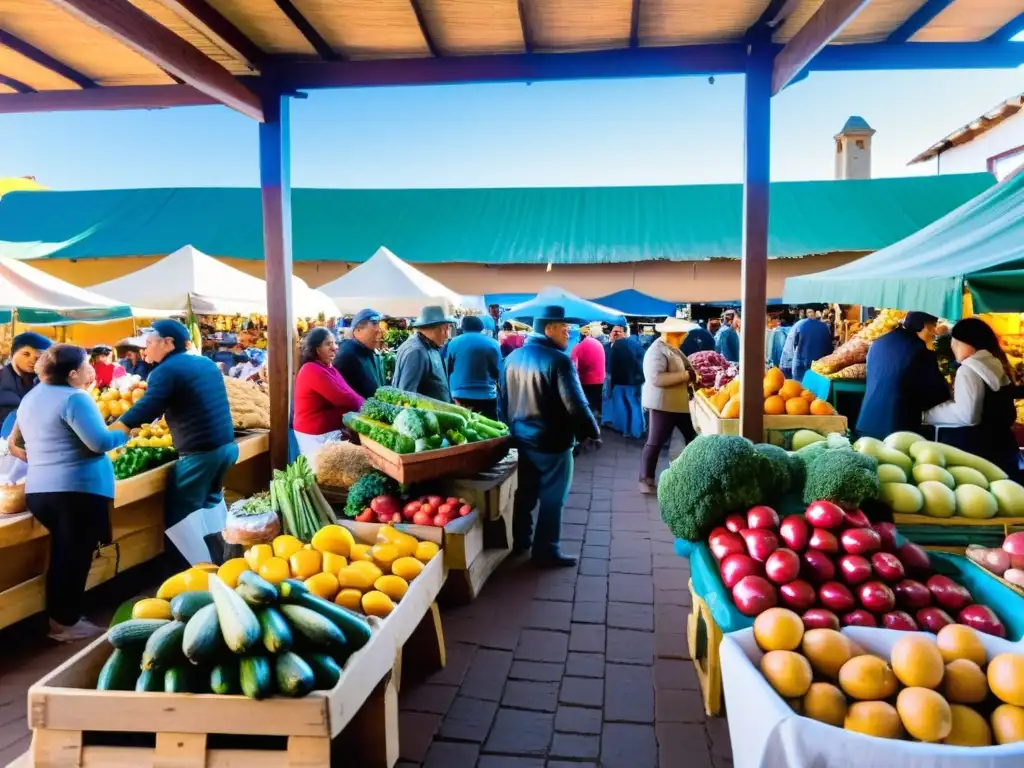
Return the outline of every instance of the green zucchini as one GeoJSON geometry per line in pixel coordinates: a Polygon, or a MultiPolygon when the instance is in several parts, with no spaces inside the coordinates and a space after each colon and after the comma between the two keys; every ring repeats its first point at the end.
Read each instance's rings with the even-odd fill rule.
{"type": "Polygon", "coordinates": [[[281,583],[281,598],[283,602],[301,606],[317,613],[327,618],[341,630],[345,636],[349,649],[353,652],[360,649],[371,639],[372,631],[366,618],[332,602],[320,598],[310,592],[303,582],[289,579],[281,583]]]}
{"type": "Polygon", "coordinates": [[[254,648],[261,639],[261,629],[257,617],[241,596],[227,586],[212,573],[209,578],[209,588],[216,606],[221,632],[228,647],[234,653],[243,654],[254,648]]]}
{"type": "Polygon", "coordinates": [[[268,658],[261,656],[246,656],[241,659],[239,666],[240,687],[243,694],[252,699],[262,699],[272,695],[271,667],[268,658]]]}
{"type": "Polygon", "coordinates": [[[182,650],[182,641],[186,626],[184,622],[172,621],[166,623],[150,636],[146,643],[144,652],[142,656],[142,669],[162,669],[171,665],[180,658],[182,650]]]}
{"type": "Polygon", "coordinates": [[[271,604],[277,601],[278,595],[277,589],[273,585],[253,571],[245,571],[239,577],[235,591],[251,608],[271,604]]]}
{"type": "Polygon", "coordinates": [[[323,653],[307,653],[303,657],[312,669],[314,676],[317,690],[332,690],[340,679],[342,672],[341,667],[330,655],[323,653]]]}
{"type": "Polygon", "coordinates": [[[167,669],[164,674],[164,687],[163,689],[165,693],[192,693],[197,692],[194,687],[195,681],[193,678],[194,672],[187,665],[179,664],[167,669]]]}
{"type": "Polygon", "coordinates": [[[287,651],[275,657],[275,675],[278,689],[283,695],[291,697],[303,697],[315,688],[315,678],[313,670],[305,660],[294,652],[287,651]]]}
{"type": "Polygon", "coordinates": [[[139,655],[135,648],[115,648],[101,669],[95,689],[102,691],[130,691],[134,690],[139,674],[139,655]]]}
{"type": "Polygon", "coordinates": [[[116,648],[120,648],[134,644],[143,644],[160,628],[170,623],[167,619],[133,619],[121,623],[108,630],[107,638],[110,644],[116,648]]]}
{"type": "Polygon", "coordinates": [[[211,603],[199,609],[186,624],[182,642],[182,650],[187,659],[194,664],[199,664],[213,659],[224,644],[221,633],[216,606],[211,603]]]}
{"type": "Polygon", "coordinates": [[[213,693],[225,695],[231,695],[236,694],[240,691],[239,674],[239,665],[237,661],[233,660],[228,660],[214,666],[211,671],[210,678],[210,687],[213,693]]]}
{"type": "Polygon", "coordinates": [[[139,674],[135,686],[135,692],[162,692],[164,689],[164,675],[154,670],[142,670],[139,674]]]}
{"type": "Polygon", "coordinates": [[[188,591],[179,594],[170,601],[170,608],[173,618],[178,621],[187,622],[202,608],[212,603],[213,599],[208,591],[188,591]]]}
{"type": "Polygon", "coordinates": [[[272,606],[267,606],[259,610],[258,616],[262,632],[263,643],[268,652],[274,654],[290,650],[293,644],[293,638],[291,628],[278,609],[272,606]]]}
{"type": "Polygon", "coordinates": [[[282,604],[280,608],[291,627],[311,645],[317,648],[336,650],[346,649],[347,644],[346,635],[332,621],[317,612],[299,605],[289,604],[282,604]]]}

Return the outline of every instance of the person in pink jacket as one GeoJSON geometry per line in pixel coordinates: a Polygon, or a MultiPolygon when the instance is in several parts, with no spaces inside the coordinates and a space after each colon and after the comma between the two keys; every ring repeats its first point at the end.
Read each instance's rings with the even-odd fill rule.
{"type": "MultiPolygon", "coordinates": [[[[602,344],[593,335],[586,335],[572,348],[571,357],[577,368],[583,389],[591,409],[598,418],[600,418],[603,388],[605,376],[605,350],[602,344]]],[[[591,334],[595,331],[591,325],[591,334]]]]}

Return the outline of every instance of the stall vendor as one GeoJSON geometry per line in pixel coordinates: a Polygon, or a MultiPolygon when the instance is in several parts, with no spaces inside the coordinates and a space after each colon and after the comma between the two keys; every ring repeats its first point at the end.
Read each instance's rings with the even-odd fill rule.
{"type": "Polygon", "coordinates": [[[37,333],[29,331],[16,335],[12,342],[11,359],[0,371],[0,425],[4,424],[10,415],[16,412],[23,398],[35,385],[37,381],[35,366],[42,352],[46,351],[51,345],[51,340],[37,333]]]}
{"type": "Polygon", "coordinates": [[[114,424],[126,432],[164,417],[172,434],[174,445],[179,455],[166,491],[165,510],[167,537],[190,564],[219,559],[220,554],[208,545],[221,543],[209,538],[223,530],[226,517],[222,489],[224,477],[237,460],[238,452],[223,376],[215,363],[202,356],[186,354],[189,331],[177,320],[166,319],[155,322],[146,338],[146,357],[156,365],[149,377],[145,395],[114,424]]]}
{"type": "Polygon", "coordinates": [[[135,338],[122,340],[117,346],[117,351],[120,361],[128,375],[139,376],[144,382],[152,369],[151,365],[145,361],[143,354],[145,341],[135,338]]]}
{"type": "Polygon", "coordinates": [[[382,357],[379,352],[383,344],[384,334],[379,313],[372,309],[366,308],[359,311],[352,319],[351,337],[340,342],[337,353],[333,361],[333,366],[348,384],[363,398],[373,397],[377,389],[386,384],[382,357]]]}
{"type": "Polygon", "coordinates": [[[426,306],[413,324],[414,332],[399,348],[396,354],[393,384],[396,388],[420,394],[444,402],[452,402],[447,373],[441,353],[441,349],[447,341],[454,319],[447,316],[442,306],[426,306]]]}
{"type": "Polygon", "coordinates": [[[93,347],[90,353],[90,361],[95,371],[95,384],[97,388],[104,389],[110,387],[113,380],[127,375],[126,369],[122,366],[113,362],[113,351],[111,347],[104,345],[98,345],[93,347]]]}
{"type": "Polygon", "coordinates": [[[312,458],[325,441],[341,439],[342,418],[346,413],[359,410],[364,401],[332,365],[338,348],[333,336],[327,328],[313,328],[303,340],[300,352],[300,368],[295,380],[293,428],[300,452],[308,458],[312,458]]]}

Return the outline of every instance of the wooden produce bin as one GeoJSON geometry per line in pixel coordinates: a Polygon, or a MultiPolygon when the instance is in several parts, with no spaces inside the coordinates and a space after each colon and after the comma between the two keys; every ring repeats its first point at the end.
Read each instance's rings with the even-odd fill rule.
{"type": "Polygon", "coordinates": [[[360,443],[364,448],[371,464],[380,471],[400,483],[413,483],[453,476],[470,476],[490,468],[508,452],[509,437],[503,437],[418,453],[399,454],[360,434],[360,443]]]}
{"type": "MultiPolygon", "coordinates": [[[[824,434],[834,432],[845,434],[848,428],[848,422],[845,416],[836,414],[829,416],[763,415],[763,442],[779,445],[783,445],[785,433],[793,430],[808,429],[824,434]]],[[[702,435],[718,434],[733,435],[740,435],[740,419],[723,419],[705,398],[699,395],[691,399],[691,417],[696,431],[702,435]]]]}
{"type": "MultiPolygon", "coordinates": [[[[127,479],[117,481],[110,511],[112,543],[98,551],[93,561],[87,583],[87,590],[105,582],[124,571],[161,555],[164,547],[164,491],[172,474],[173,462],[127,479]]],[[[42,611],[45,604],[45,574],[48,567],[49,533],[28,512],[17,515],[0,516],[0,629],[42,611]]],[[[233,489],[232,478],[239,482],[256,483],[264,477],[262,489],[269,483],[269,436],[265,433],[239,437],[239,461],[229,472],[224,486],[233,489]],[[265,475],[260,467],[267,461],[265,475]]]]}

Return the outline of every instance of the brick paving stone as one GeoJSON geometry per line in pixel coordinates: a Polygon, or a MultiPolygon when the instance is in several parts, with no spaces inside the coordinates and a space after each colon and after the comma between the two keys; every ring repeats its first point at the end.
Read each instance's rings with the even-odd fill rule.
{"type": "Polygon", "coordinates": [[[653,566],[657,569],[663,569],[685,571],[688,573],[690,569],[687,560],[672,553],[661,553],[655,549],[653,556],[653,566]]]}
{"type": "Polygon", "coordinates": [[[655,718],[657,722],[686,723],[703,723],[706,718],[703,699],[700,691],[661,689],[655,689],[655,718]]]}
{"type": "Polygon", "coordinates": [[[692,598],[688,589],[661,589],[655,590],[654,597],[654,604],[660,606],[675,606],[684,608],[688,608],[692,607],[692,598]]]}
{"type": "Polygon", "coordinates": [[[687,632],[687,626],[689,610],[660,610],[655,612],[655,631],[659,633],[683,633],[687,632]]]}
{"type": "Polygon", "coordinates": [[[547,712],[556,712],[559,698],[559,682],[516,681],[511,680],[506,683],[505,691],[501,701],[501,707],[547,712]]]}
{"type": "Polygon", "coordinates": [[[609,602],[607,608],[607,627],[612,628],[630,629],[650,632],[655,630],[654,610],[652,606],[638,603],[614,602],[609,602]]]}
{"type": "Polygon", "coordinates": [[[655,687],[659,689],[674,690],[699,690],[699,683],[692,662],[683,660],[659,658],[654,661],[653,673],[655,687]]]}
{"type": "Polygon", "coordinates": [[[600,734],[602,726],[602,710],[566,705],[561,705],[557,708],[555,723],[555,730],[559,732],[585,734],[600,734]]]}
{"type": "Polygon", "coordinates": [[[399,715],[399,725],[400,757],[418,763],[423,761],[441,722],[441,716],[437,714],[431,714],[401,711],[399,715]]]}
{"type": "Polygon", "coordinates": [[[712,757],[716,764],[727,760],[731,762],[732,758],[731,743],[727,719],[718,717],[720,718],[710,718],[707,722],[706,726],[710,739],[712,757]]]}
{"type": "Polygon", "coordinates": [[[427,682],[411,687],[403,688],[400,703],[401,709],[413,712],[443,714],[447,711],[459,690],[458,686],[427,682]]]}
{"type": "Polygon", "coordinates": [[[584,540],[584,545],[590,545],[609,546],[611,541],[611,532],[607,530],[589,529],[586,533],[584,540]]]}
{"type": "Polygon", "coordinates": [[[652,723],[655,717],[654,702],[654,688],[650,667],[635,665],[607,664],[605,668],[605,688],[604,711],[606,721],[621,722],[652,723]]]}
{"type": "Polygon", "coordinates": [[[608,601],[652,604],[654,601],[654,590],[652,581],[650,576],[623,574],[612,573],[609,577],[608,601]]]}
{"type": "Polygon", "coordinates": [[[569,603],[543,600],[535,600],[532,606],[525,626],[531,628],[566,631],[570,629],[573,605],[569,603]]]}
{"type": "Polygon", "coordinates": [[[476,766],[480,747],[476,744],[453,742],[435,741],[431,746],[423,763],[424,768],[472,768],[476,766]]]}
{"type": "Polygon", "coordinates": [[[688,768],[713,768],[711,756],[709,752],[704,729],[700,725],[671,723],[657,723],[656,734],[659,757],[660,768],[675,768],[684,765],[688,768]]]}
{"type": "MultiPolygon", "coordinates": [[[[567,583],[569,584],[556,584],[548,586],[546,585],[539,596],[546,600],[552,601],[573,602],[575,593],[575,584],[567,583]]],[[[569,553],[568,547],[563,547],[563,552],[569,553]]]]}
{"type": "Polygon", "coordinates": [[[591,653],[569,652],[565,667],[566,675],[584,677],[604,678],[605,661],[603,653],[591,653]]]}
{"type": "Polygon", "coordinates": [[[606,635],[606,630],[604,626],[599,624],[577,624],[573,623],[568,646],[570,651],[597,653],[603,653],[605,649],[606,635]]]}
{"type": "Polygon", "coordinates": [[[604,699],[604,681],[599,678],[567,677],[562,680],[559,702],[563,704],[597,708],[601,707],[604,699]]]}
{"type": "Polygon", "coordinates": [[[482,755],[477,765],[477,768],[544,768],[546,762],[542,759],[523,757],[516,757],[500,755],[482,755]]]}
{"type": "Polygon", "coordinates": [[[606,603],[602,602],[577,602],[573,604],[572,618],[572,622],[576,623],[595,624],[604,624],[606,617],[606,603]]]}
{"type": "Polygon", "coordinates": [[[609,723],[603,728],[600,758],[601,768],[637,768],[657,765],[658,755],[655,731],[651,725],[616,723],[609,723]]]}
{"type": "Polygon", "coordinates": [[[562,733],[556,733],[553,740],[549,753],[552,757],[581,759],[598,758],[600,751],[600,736],[562,733]]]}
{"type": "Polygon", "coordinates": [[[582,493],[570,492],[565,505],[566,509],[588,509],[591,499],[591,494],[587,493],[582,493]]]}
{"type": "Polygon", "coordinates": [[[582,552],[582,556],[586,558],[601,559],[608,560],[610,556],[610,547],[606,545],[593,545],[585,543],[582,552]]]}
{"type": "Polygon", "coordinates": [[[486,737],[498,708],[497,702],[476,699],[459,695],[455,700],[443,720],[440,730],[441,738],[446,739],[481,743],[486,737]]]}
{"type": "Polygon", "coordinates": [[[590,508],[591,512],[611,513],[612,507],[612,499],[610,498],[596,498],[591,501],[590,508]]]}
{"type": "Polygon", "coordinates": [[[663,658],[690,659],[690,654],[688,644],[688,639],[686,633],[677,633],[659,632],[655,631],[655,657],[663,658]]]}
{"type": "Polygon", "coordinates": [[[557,760],[549,760],[546,765],[546,768],[600,768],[596,762],[567,761],[557,760]]]}
{"type": "Polygon", "coordinates": [[[529,661],[565,663],[568,651],[569,636],[563,633],[544,630],[522,630],[514,658],[529,661]]]}
{"type": "Polygon", "coordinates": [[[613,559],[642,558],[652,559],[652,551],[650,541],[632,534],[621,534],[614,534],[610,548],[610,554],[613,559]]]}
{"type": "Polygon", "coordinates": [[[482,751],[489,753],[542,757],[546,756],[551,742],[554,729],[554,714],[532,712],[502,708],[498,712],[494,725],[482,751]]]}
{"type": "Polygon", "coordinates": [[[583,540],[586,529],[586,526],[581,524],[569,524],[563,523],[561,534],[562,541],[576,541],[583,540]]]}
{"type": "Polygon", "coordinates": [[[616,534],[623,532],[630,532],[634,533],[643,532],[649,532],[651,523],[644,516],[637,514],[621,514],[613,517],[612,522],[612,531],[616,534]]]}
{"type": "Polygon", "coordinates": [[[579,563],[579,574],[581,575],[606,577],[609,572],[609,565],[608,561],[603,559],[589,558],[583,557],[579,563]]]}
{"type": "Polygon", "coordinates": [[[651,562],[651,557],[649,554],[626,557],[612,557],[609,563],[609,571],[612,573],[619,573],[645,575],[649,575],[652,573],[651,562]]]}
{"type": "Polygon", "coordinates": [[[486,649],[480,649],[474,658],[460,689],[460,694],[474,698],[495,701],[499,701],[512,664],[513,656],[512,652],[486,649]]]}
{"type": "Polygon", "coordinates": [[[557,682],[561,680],[564,674],[565,667],[563,664],[539,662],[519,661],[514,661],[509,676],[510,680],[522,680],[540,682],[557,682]]]}
{"type": "Polygon", "coordinates": [[[620,662],[650,665],[654,658],[654,632],[648,632],[614,628],[607,629],[606,658],[608,662],[620,662]]]}
{"type": "Polygon", "coordinates": [[[588,529],[601,530],[611,530],[611,518],[612,516],[610,512],[605,512],[591,511],[587,520],[588,529]]]}
{"type": "Polygon", "coordinates": [[[608,598],[608,578],[601,576],[579,576],[576,581],[575,594],[576,601],[606,602],[608,598]]]}
{"type": "Polygon", "coordinates": [[[580,508],[580,509],[568,508],[564,509],[562,518],[563,524],[577,524],[586,525],[589,520],[589,514],[588,510],[580,508]]]}

